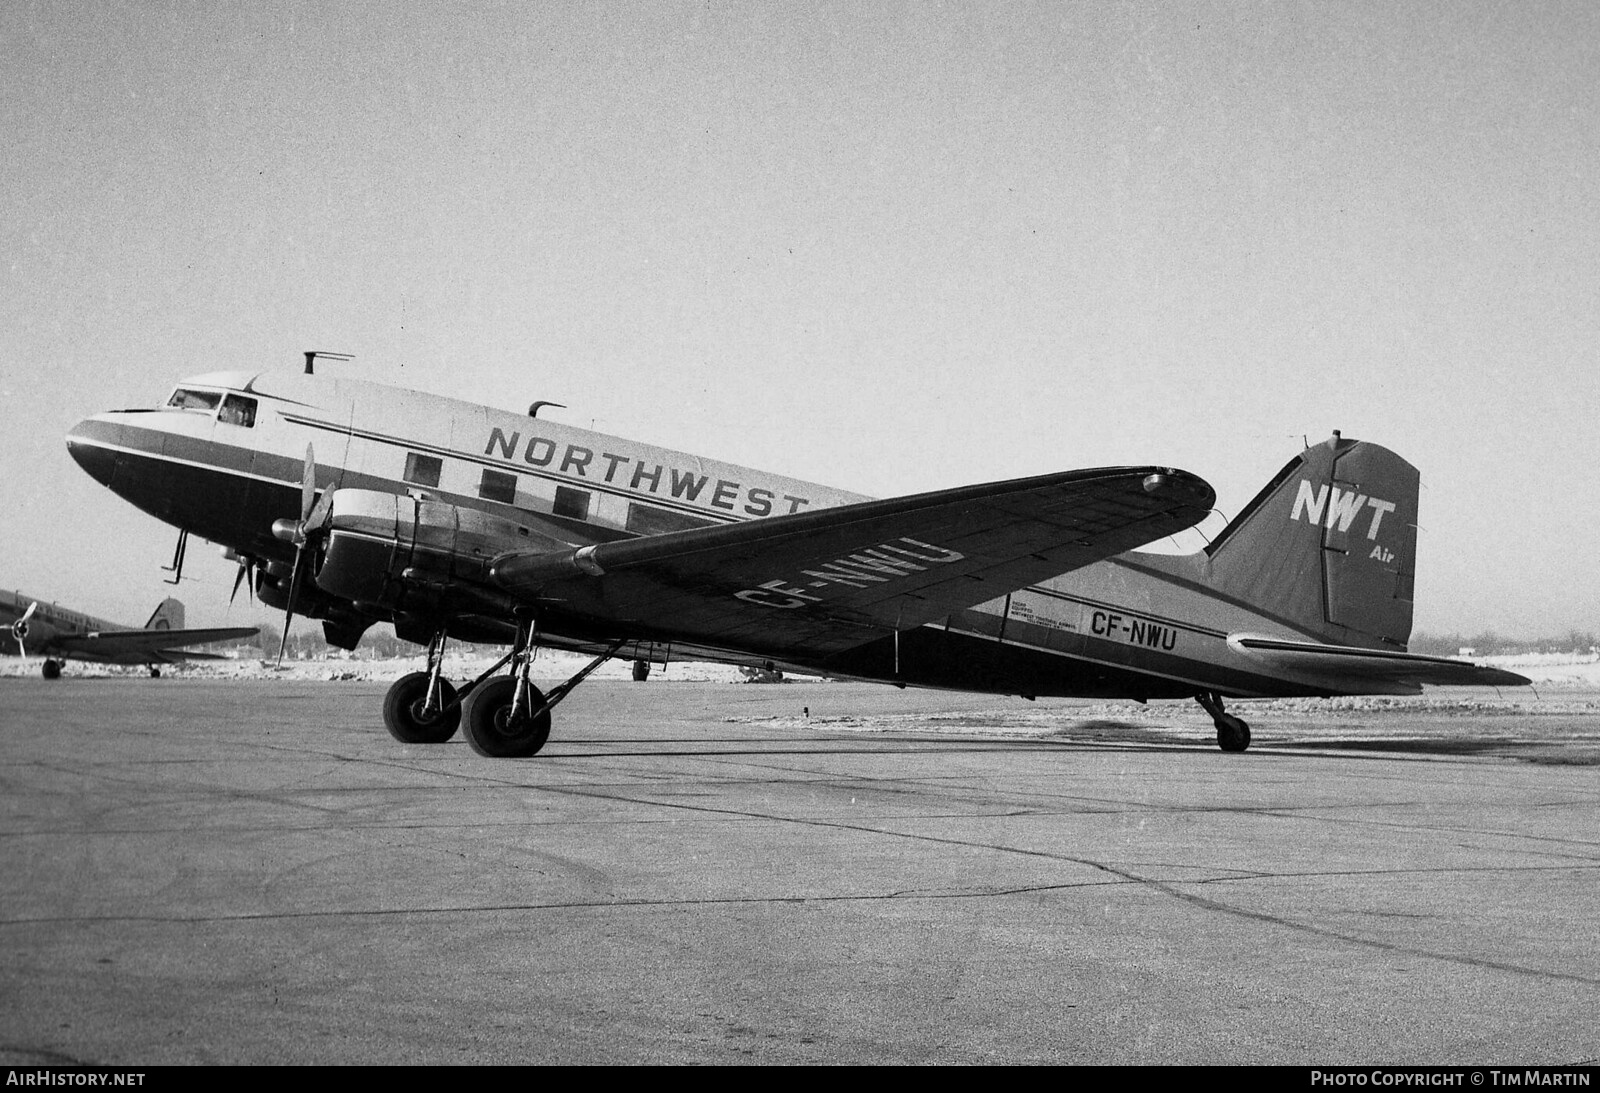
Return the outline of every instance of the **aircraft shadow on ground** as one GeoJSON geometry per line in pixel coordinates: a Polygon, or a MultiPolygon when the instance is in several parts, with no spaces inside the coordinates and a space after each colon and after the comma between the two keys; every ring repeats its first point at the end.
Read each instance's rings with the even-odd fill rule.
{"type": "Polygon", "coordinates": [[[1186,741],[1192,734],[1177,728],[1155,729],[1147,723],[1114,719],[1094,719],[1077,721],[1047,733],[1046,739],[1087,743],[1150,744],[1168,745],[1186,741]]]}
{"type": "Polygon", "coordinates": [[[1483,756],[1498,757],[1536,764],[1589,766],[1600,765],[1600,749],[1591,744],[1579,744],[1547,740],[1521,741],[1498,737],[1483,738],[1416,738],[1408,739],[1348,738],[1329,740],[1304,739],[1275,742],[1270,746],[1288,750],[1340,750],[1400,754],[1455,756],[1483,756]]]}

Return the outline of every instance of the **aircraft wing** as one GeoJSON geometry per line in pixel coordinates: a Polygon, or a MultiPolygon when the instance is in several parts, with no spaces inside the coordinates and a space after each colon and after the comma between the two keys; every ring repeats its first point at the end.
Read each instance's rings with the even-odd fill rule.
{"type": "Polygon", "coordinates": [[[62,656],[93,661],[129,664],[168,662],[186,659],[214,659],[216,655],[186,652],[184,647],[252,637],[259,632],[257,628],[212,628],[208,629],[150,629],[92,632],[87,634],[58,636],[51,643],[52,650],[62,656]]]}
{"type": "Polygon", "coordinates": [[[499,556],[492,567],[493,578],[507,593],[556,615],[652,640],[681,641],[772,656],[825,656],[947,615],[1192,526],[1207,514],[1215,497],[1208,484],[1187,472],[1151,467],[1071,471],[608,543],[560,552],[519,552],[499,556]]]}
{"type": "Polygon", "coordinates": [[[1530,679],[1514,673],[1455,659],[1383,650],[1339,646],[1250,635],[1231,635],[1228,644],[1282,671],[1327,678],[1349,684],[1392,685],[1414,690],[1420,685],[1459,686],[1523,686],[1531,683],[1530,679]]]}

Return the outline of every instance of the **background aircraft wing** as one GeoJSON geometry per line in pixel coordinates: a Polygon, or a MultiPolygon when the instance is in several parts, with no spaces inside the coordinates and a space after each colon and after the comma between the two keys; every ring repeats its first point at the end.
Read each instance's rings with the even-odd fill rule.
{"type": "Polygon", "coordinates": [[[1209,484],[1186,472],[1145,466],[1076,471],[954,489],[610,543],[557,553],[512,553],[496,559],[493,576],[501,588],[559,618],[584,620],[626,636],[688,642],[773,656],[830,654],[927,622],[1192,526],[1207,514],[1215,498],[1209,484]]]}
{"type": "Polygon", "coordinates": [[[57,636],[52,643],[53,650],[66,657],[114,663],[145,663],[166,662],[190,658],[211,660],[212,654],[192,654],[184,652],[184,647],[246,638],[258,634],[258,628],[212,628],[208,629],[99,631],[86,634],[57,636]]]}
{"type": "Polygon", "coordinates": [[[1315,676],[1346,684],[1397,685],[1415,689],[1418,685],[1497,686],[1519,686],[1531,684],[1529,679],[1515,673],[1454,659],[1384,650],[1338,646],[1247,635],[1232,635],[1229,644],[1282,671],[1315,676]]]}

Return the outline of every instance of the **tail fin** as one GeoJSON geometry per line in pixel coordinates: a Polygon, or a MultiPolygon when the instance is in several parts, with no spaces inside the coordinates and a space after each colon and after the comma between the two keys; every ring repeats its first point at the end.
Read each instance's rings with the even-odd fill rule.
{"type": "Polygon", "coordinates": [[[1304,628],[1325,642],[1404,650],[1411,632],[1419,472],[1396,454],[1375,444],[1343,439],[1336,432],[1330,440],[1309,448],[1283,469],[1209,548],[1211,580],[1217,589],[1304,628]]]}
{"type": "Polygon", "coordinates": [[[145,625],[145,630],[180,630],[184,628],[185,614],[184,604],[174,598],[169,597],[163,600],[154,611],[145,625]]]}

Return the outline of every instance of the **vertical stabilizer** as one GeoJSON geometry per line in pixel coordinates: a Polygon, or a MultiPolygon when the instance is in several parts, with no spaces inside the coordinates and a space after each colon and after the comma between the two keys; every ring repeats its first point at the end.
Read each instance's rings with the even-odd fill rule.
{"type": "Polygon", "coordinates": [[[1419,472],[1396,454],[1375,444],[1342,439],[1337,433],[1330,440],[1307,449],[1279,473],[1209,548],[1211,581],[1218,590],[1298,626],[1324,642],[1404,649],[1411,631],[1419,472]]]}
{"type": "Polygon", "coordinates": [[[168,597],[160,603],[143,628],[149,630],[184,630],[185,613],[183,604],[174,598],[168,597]]]}

